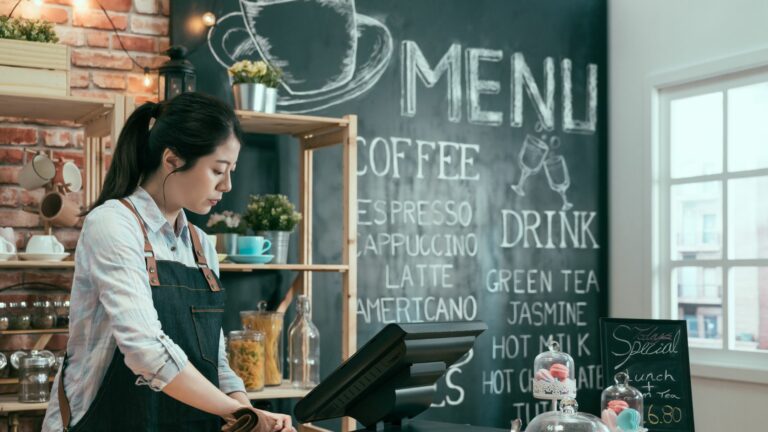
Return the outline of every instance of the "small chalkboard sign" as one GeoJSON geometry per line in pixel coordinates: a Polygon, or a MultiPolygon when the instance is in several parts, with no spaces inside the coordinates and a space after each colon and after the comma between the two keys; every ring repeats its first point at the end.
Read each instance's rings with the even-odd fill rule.
{"type": "Polygon", "coordinates": [[[602,356],[602,363],[606,383],[612,383],[615,374],[622,371],[629,375],[630,384],[644,394],[644,426],[651,432],[695,432],[690,376],[686,321],[680,320],[659,320],[613,319],[600,319],[602,356]]]}

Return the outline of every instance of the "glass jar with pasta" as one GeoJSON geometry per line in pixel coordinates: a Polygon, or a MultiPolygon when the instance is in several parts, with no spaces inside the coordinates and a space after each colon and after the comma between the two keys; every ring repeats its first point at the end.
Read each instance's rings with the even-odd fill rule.
{"type": "Polygon", "coordinates": [[[241,321],[244,330],[254,330],[260,332],[264,335],[265,357],[265,386],[277,386],[282,384],[283,380],[283,344],[282,337],[284,314],[280,312],[270,311],[266,310],[266,302],[263,301],[258,304],[257,310],[245,311],[240,312],[241,321]]]}
{"type": "Polygon", "coordinates": [[[231,331],[228,338],[228,355],[229,365],[233,370],[243,381],[247,391],[258,391],[263,390],[265,382],[265,356],[264,335],[260,332],[249,330],[231,331]]]}

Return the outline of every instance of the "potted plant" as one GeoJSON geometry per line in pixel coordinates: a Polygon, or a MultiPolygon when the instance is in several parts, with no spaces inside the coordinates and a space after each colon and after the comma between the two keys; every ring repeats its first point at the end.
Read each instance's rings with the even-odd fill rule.
{"type": "Polygon", "coordinates": [[[237,255],[237,244],[238,236],[245,234],[247,227],[239,214],[231,211],[224,211],[221,213],[213,213],[209,218],[206,231],[207,233],[216,235],[216,244],[217,252],[229,255],[237,255]]]}
{"type": "Polygon", "coordinates": [[[282,72],[263,61],[242,60],[232,65],[228,70],[232,84],[236,109],[263,112],[274,112],[276,103],[276,88],[279,83],[282,72]]]}
{"type": "Polygon", "coordinates": [[[278,264],[286,264],[290,234],[301,219],[301,214],[295,211],[295,207],[284,194],[268,194],[266,195],[251,195],[250,200],[243,217],[248,226],[258,235],[270,240],[272,247],[272,252],[275,256],[273,263],[278,264]]]}
{"type": "Polygon", "coordinates": [[[69,94],[69,77],[70,59],[68,46],[57,44],[58,40],[52,23],[38,20],[0,16],[0,76],[3,76],[3,82],[0,86],[0,90],[9,93],[31,94],[49,96],[65,96],[69,94]]]}

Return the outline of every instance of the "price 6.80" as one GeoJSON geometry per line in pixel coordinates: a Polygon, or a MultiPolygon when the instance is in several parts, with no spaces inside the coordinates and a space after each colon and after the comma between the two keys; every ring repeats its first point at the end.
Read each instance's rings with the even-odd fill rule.
{"type": "Polygon", "coordinates": [[[680,408],[668,405],[664,405],[660,407],[651,404],[648,408],[647,420],[650,425],[679,423],[682,419],[682,412],[680,408]]]}

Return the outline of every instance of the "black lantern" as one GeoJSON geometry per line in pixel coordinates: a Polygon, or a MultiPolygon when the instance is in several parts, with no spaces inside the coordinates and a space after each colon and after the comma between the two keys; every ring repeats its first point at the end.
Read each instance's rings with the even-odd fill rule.
{"type": "Polygon", "coordinates": [[[182,46],[172,46],[164,53],[171,58],[159,68],[158,89],[158,96],[159,100],[168,100],[184,92],[190,92],[195,91],[196,85],[196,75],[194,66],[186,59],[187,49],[182,46]]]}

